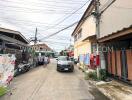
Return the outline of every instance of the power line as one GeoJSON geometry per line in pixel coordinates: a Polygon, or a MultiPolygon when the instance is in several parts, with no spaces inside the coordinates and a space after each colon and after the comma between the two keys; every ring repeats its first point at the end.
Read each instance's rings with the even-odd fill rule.
{"type": "MultiPolygon", "coordinates": [[[[25,22],[29,23],[42,24],[46,25],[44,24],[52,25],[56,25],[54,24],[45,23],[39,22],[34,21],[36,22],[34,22],[30,20],[23,20],[19,19],[9,18],[4,17],[3,19],[12,20],[19,21],[17,22],[22,22],[27,23],[25,22]]],[[[0,20],[2,20],[1,18],[0,20]]],[[[62,24],[61,26],[63,26],[62,24]]]]}
{"type": "MultiPolygon", "coordinates": [[[[46,1],[47,0],[41,1],[41,3],[35,2],[32,1],[32,2],[25,1],[31,4],[43,4],[43,3],[50,3],[51,2],[51,3],[62,3],[62,4],[81,4],[81,3],[84,3],[85,1],[80,1],[79,3],[78,1],[73,1],[73,2],[71,1],[69,2],[69,1],[68,2],[63,2],[63,1],[46,1]]],[[[3,2],[25,3],[25,2],[21,2],[19,1],[19,2],[18,1],[17,2],[15,1],[15,2],[14,1],[7,0],[3,2]]],[[[1,1],[1,0],[0,1],[1,1]]],[[[2,1],[3,1],[3,0],[2,1]]]]}
{"type": "MultiPolygon", "coordinates": [[[[67,18],[71,16],[73,14],[74,14],[79,10],[85,5],[86,5],[86,4],[88,1],[86,3],[77,10],[74,12],[69,16],[67,16],[67,18]]],[[[61,30],[62,31],[66,29],[68,29],[68,27],[61,30]]],[[[56,27],[56,24],[55,25],[56,27]]],[[[52,34],[52,36],[53,36],[53,35],[52,34]]]]}
{"type": "MultiPolygon", "coordinates": [[[[28,23],[29,24],[29,23],[34,23],[34,24],[48,25],[51,26],[56,24],[49,24],[49,23],[37,22],[36,21],[35,22],[30,20],[21,20],[21,19],[7,18],[5,17],[3,18],[3,20],[2,19],[0,19],[2,22],[4,19],[5,21],[12,20],[12,21],[16,21],[16,22],[23,22],[21,23],[22,24],[22,23],[28,23]],[[6,19],[6,20],[5,20],[6,19]]],[[[61,25],[61,26],[67,26],[67,25],[61,25]]],[[[31,26],[32,24],[30,24],[31,26]]],[[[20,23],[19,23],[20,24],[20,23]]]]}
{"type": "MultiPolygon", "coordinates": [[[[63,31],[77,24],[79,21],[77,21],[72,24],[56,32],[41,39],[39,40],[47,39],[63,31]]],[[[82,21],[86,20],[90,15],[91,17],[91,14],[85,17],[86,18],[81,19],[82,21]]]]}
{"type": "Polygon", "coordinates": [[[41,39],[40,40],[46,39],[55,35],[61,32],[62,31],[63,31],[73,26],[79,22],[80,21],[77,21],[72,24],[56,32],[52,34],[41,39]]]}
{"type": "Polygon", "coordinates": [[[59,22],[50,28],[46,29],[47,30],[52,28],[55,27],[63,22],[74,14],[84,7],[90,0],[89,0],[86,2],[80,7],[72,13],[59,22]]]}
{"type": "MultiPolygon", "coordinates": [[[[14,8],[14,10],[12,9],[7,9],[7,10],[18,11],[26,11],[27,9],[28,13],[30,11],[31,12],[32,11],[36,12],[43,11],[40,13],[45,12],[45,13],[48,12],[46,13],[51,12],[56,12],[56,14],[58,10],[58,14],[60,11],[60,13],[64,12],[62,13],[71,13],[69,12],[73,11],[73,9],[75,9],[74,7],[72,10],[70,9],[66,9],[62,8],[64,9],[60,8],[54,8],[48,7],[47,9],[45,8],[33,8],[23,7],[11,6],[7,5],[9,6],[5,5],[0,5],[1,6],[3,7],[1,9],[0,7],[1,10],[6,10],[5,8],[5,7],[8,8],[14,8]],[[3,8],[4,6],[4,9],[3,8]],[[17,8],[17,9],[16,10],[16,8],[17,8]]],[[[68,7],[67,6],[67,8],[68,8],[68,7]]]]}
{"type": "MultiPolygon", "coordinates": [[[[27,29],[31,29],[33,27],[37,27],[35,26],[37,25],[35,25],[28,23],[23,23],[13,22],[15,21],[11,22],[10,20],[10,23],[16,24],[20,26],[23,26],[23,27],[27,29]],[[27,24],[29,26],[24,26],[23,25],[27,24]]],[[[41,31],[45,31],[44,28],[47,28],[52,26],[50,25],[42,25],[44,26],[40,25],[38,25],[36,26],[38,27],[42,27],[40,29],[41,31]]],[[[60,28],[58,29],[63,28],[68,25],[60,25],[62,26],[54,27],[54,29],[57,29],[60,28]]],[[[9,20],[5,20],[3,21],[7,21],[9,20]]],[[[53,25],[53,24],[52,23],[52,25],[53,25]]],[[[69,30],[70,30],[70,29],[69,28],[69,30]]]]}
{"type": "Polygon", "coordinates": [[[71,43],[62,42],[50,41],[40,41],[43,42],[47,42],[52,43],[63,44],[69,44],[71,43]]]}
{"type": "MultiPolygon", "coordinates": [[[[38,13],[43,14],[60,14],[58,15],[66,14],[67,15],[72,13],[70,11],[66,12],[68,11],[49,11],[45,12],[47,11],[43,12],[45,11],[41,12],[40,11],[36,11],[22,10],[18,10],[8,9],[10,10],[5,9],[3,11],[3,7],[2,9],[0,7],[0,11],[1,9],[2,11],[0,12],[5,13],[5,11],[8,11],[8,12],[9,15],[9,10],[10,11],[13,11],[11,12],[10,13],[14,14],[12,13],[15,12],[16,13],[17,12],[21,13],[20,12],[27,14],[25,13],[29,14],[30,13],[33,14],[37,14],[35,13],[40,14],[38,13]]],[[[79,12],[74,15],[76,15],[83,14],[83,12],[79,12]]],[[[7,14],[7,13],[6,13],[6,14],[7,14]]]]}
{"type": "MultiPolygon", "coordinates": [[[[39,5],[38,7],[36,4],[34,6],[31,6],[36,8],[48,8],[48,9],[51,9],[52,8],[52,9],[62,9],[62,8],[64,9],[64,8],[71,9],[72,8],[72,9],[76,9],[76,8],[74,8],[73,4],[72,6],[70,6],[68,5],[68,6],[65,6],[63,5],[63,6],[62,5],[49,5],[49,4],[44,4],[45,6],[42,5],[42,6],[39,5]]],[[[17,6],[15,5],[14,7],[13,5],[7,5],[7,3],[5,3],[5,4],[3,3],[4,5],[1,5],[6,7],[12,7],[12,8],[26,8],[26,9],[31,9],[27,7],[20,6],[20,3],[18,3],[19,4],[19,6],[17,6]]],[[[27,3],[24,6],[26,5],[28,6],[27,3]]],[[[2,2],[5,2],[5,1],[2,1],[2,2]]],[[[30,6],[32,5],[30,4],[30,6]]],[[[1,2],[1,1],[0,2],[1,2]]],[[[1,3],[2,4],[2,3],[1,3]]]]}

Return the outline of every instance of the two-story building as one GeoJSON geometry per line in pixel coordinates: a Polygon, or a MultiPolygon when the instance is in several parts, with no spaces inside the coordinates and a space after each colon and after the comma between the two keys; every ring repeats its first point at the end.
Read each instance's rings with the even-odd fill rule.
{"type": "Polygon", "coordinates": [[[106,70],[107,68],[108,73],[114,77],[119,77],[117,78],[122,79],[125,81],[132,81],[132,1],[130,0],[107,0],[109,1],[104,0],[100,0],[100,13],[102,10],[102,13],[100,17],[100,35],[99,40],[98,40],[101,46],[105,46],[107,48],[111,48],[111,50],[104,53],[105,57],[106,65],[106,70]]]}
{"type": "Polygon", "coordinates": [[[96,39],[95,32],[95,21],[94,16],[91,15],[91,13],[94,9],[94,7],[93,2],[91,2],[88,7],[84,14],[80,20],[78,24],[72,34],[72,35],[74,38],[74,58],[78,58],[80,54],[84,54],[91,53],[92,51],[92,43],[94,43],[94,41],[91,41],[96,39]]]}
{"type": "Polygon", "coordinates": [[[18,51],[23,50],[28,48],[29,41],[23,36],[20,32],[9,29],[4,28],[0,27],[0,53],[16,53],[18,51]]]}
{"type": "Polygon", "coordinates": [[[45,43],[41,44],[31,45],[31,48],[36,51],[54,51],[46,44],[45,43]]]}
{"type": "Polygon", "coordinates": [[[96,28],[95,23],[95,19],[93,15],[91,14],[94,10],[95,9],[94,5],[94,1],[91,1],[88,7],[83,15],[75,29],[72,34],[72,35],[74,38],[74,58],[79,59],[77,58],[81,55],[89,54],[93,53],[93,48],[96,47],[96,37],[95,33],[96,29],[94,28],[96,28]]]}
{"type": "Polygon", "coordinates": [[[18,31],[13,30],[0,27],[0,54],[15,54],[16,59],[15,66],[17,67],[19,63],[21,63],[23,61],[28,61],[29,59],[29,52],[28,54],[29,46],[29,41],[18,31]]]}

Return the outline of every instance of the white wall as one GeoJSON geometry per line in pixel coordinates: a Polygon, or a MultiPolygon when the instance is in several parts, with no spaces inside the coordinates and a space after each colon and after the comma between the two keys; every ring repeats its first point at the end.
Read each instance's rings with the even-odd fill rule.
{"type": "MultiPolygon", "coordinates": [[[[122,30],[123,28],[128,27],[131,25],[132,25],[132,0],[117,0],[102,14],[101,18],[100,27],[100,37],[101,37],[105,36],[114,32],[117,32],[118,30],[122,30]]],[[[100,0],[101,4],[101,5],[100,9],[107,1],[113,1],[111,0],[100,0]]]]}
{"type": "Polygon", "coordinates": [[[96,32],[95,27],[95,20],[93,16],[89,16],[91,17],[88,17],[78,30],[77,32],[77,34],[79,30],[81,29],[82,29],[82,37],[75,42],[74,45],[74,57],[77,58],[80,54],[84,54],[91,53],[91,42],[89,41],[82,41],[85,39],[89,36],[95,35],[95,30],[96,32]]]}
{"type": "Polygon", "coordinates": [[[82,27],[82,36],[81,40],[82,40],[89,36],[95,35],[96,30],[95,27],[96,29],[95,22],[95,18],[92,16],[90,16],[86,19],[88,20],[84,20],[86,21],[82,24],[81,29],[82,27]]]}

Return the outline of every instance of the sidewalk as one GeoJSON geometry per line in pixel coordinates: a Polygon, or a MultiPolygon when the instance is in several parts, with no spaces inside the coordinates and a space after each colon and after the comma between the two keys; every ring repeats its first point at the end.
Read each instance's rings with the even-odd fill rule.
{"type": "Polygon", "coordinates": [[[112,81],[107,83],[103,82],[101,83],[103,84],[99,84],[97,83],[96,85],[97,87],[101,92],[112,100],[132,100],[132,87],[126,84],[113,80],[112,81]]]}
{"type": "MultiPolygon", "coordinates": [[[[109,82],[99,81],[99,82],[92,80],[89,79],[88,82],[89,83],[97,87],[97,89],[101,92],[111,100],[132,100],[132,86],[128,85],[125,83],[119,81],[113,80],[109,82]]],[[[82,67],[79,68],[82,70],[82,67]]]]}

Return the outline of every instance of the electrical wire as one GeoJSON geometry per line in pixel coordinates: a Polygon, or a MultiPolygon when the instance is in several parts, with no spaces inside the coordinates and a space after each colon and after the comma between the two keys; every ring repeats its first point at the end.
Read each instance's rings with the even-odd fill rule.
{"type": "MultiPolygon", "coordinates": [[[[76,4],[74,7],[72,4],[67,6],[66,7],[63,3],[63,6],[61,5],[55,5],[43,4],[42,6],[34,4],[36,5],[32,6],[30,3],[30,5],[27,5],[27,3],[23,5],[25,6],[20,6],[20,3],[18,3],[19,5],[18,6],[14,5],[16,6],[12,5],[7,5],[7,3],[5,3],[5,1],[0,1],[0,2],[4,2],[2,3],[1,4],[2,6],[16,8],[23,8],[30,9],[30,8],[26,6],[31,6],[34,8],[49,8],[47,10],[52,8],[53,9],[60,9],[64,8],[63,9],[67,8],[68,9],[76,9],[75,6],[76,8],[76,4]],[[2,5],[3,3],[5,5],[2,5]],[[44,5],[45,5],[45,6],[44,7],[44,5]]],[[[23,4],[23,3],[22,2],[22,4],[23,4]]]]}
{"type": "MultiPolygon", "coordinates": [[[[65,30],[71,27],[72,27],[78,23],[80,21],[77,21],[72,24],[56,32],[45,37],[39,40],[41,40],[47,39],[65,30]]],[[[91,14],[82,19],[82,21],[86,20],[90,15],[91,17],[91,14]]]]}
{"type": "Polygon", "coordinates": [[[41,39],[40,40],[46,39],[51,37],[61,32],[62,31],[63,31],[77,24],[79,21],[77,21],[72,24],[56,32],[52,34],[41,39]]]}
{"type": "MultiPolygon", "coordinates": [[[[55,27],[64,21],[71,16],[77,12],[87,4],[90,0],[88,1],[78,9],[72,13],[68,16],[66,17],[58,23],[54,25],[56,26],[55,27]]],[[[55,35],[56,34],[64,30],[68,29],[68,28],[73,26],[79,22],[76,22],[71,25],[65,28],[64,28],[61,30],[49,36],[48,37],[48,38],[55,35]]],[[[52,26],[52,28],[53,28],[53,27],[52,26]]]]}
{"type": "Polygon", "coordinates": [[[49,41],[40,41],[43,42],[47,42],[52,43],[63,44],[71,44],[69,43],[68,43],[64,42],[66,43],[62,42],[51,41],[47,40],[49,41]]]}
{"type": "Polygon", "coordinates": [[[80,7],[72,13],[66,17],[62,20],[58,22],[58,23],[51,27],[45,30],[48,30],[54,27],[55,27],[60,24],[66,20],[74,14],[84,7],[90,0],[89,0],[86,2],[80,7]]]}
{"type": "MultiPolygon", "coordinates": [[[[14,9],[8,9],[8,10],[12,10],[12,11],[21,11],[22,12],[22,11],[28,11],[29,12],[30,11],[30,12],[39,12],[42,11],[41,13],[43,13],[43,12],[58,12],[59,13],[60,12],[60,13],[70,13],[71,11],[74,11],[69,9],[65,9],[64,8],[62,9],[62,8],[57,9],[57,8],[52,8],[52,9],[51,8],[48,8],[46,9],[44,8],[42,9],[42,8],[41,9],[40,8],[16,7],[15,6],[5,6],[5,5],[0,5],[0,6],[2,6],[2,8],[0,8],[1,10],[7,10],[7,9],[5,9],[5,7],[7,8],[14,8],[14,9]],[[4,7],[4,8],[3,7],[4,7]],[[16,9],[17,8],[17,9],[16,9]]],[[[73,9],[74,9],[74,8],[73,9]]]]}
{"type": "MultiPolygon", "coordinates": [[[[57,3],[66,4],[80,4],[86,2],[84,1],[78,1],[80,2],[76,1],[71,1],[71,0],[67,2],[67,0],[65,2],[63,1],[51,1],[43,0],[45,1],[41,1],[41,3],[35,2],[32,1],[32,2],[25,1],[28,3],[33,4],[31,3],[36,4],[50,3],[56,3],[59,4],[57,3]]],[[[8,2],[21,3],[26,3],[21,1],[17,2],[19,1],[15,2],[17,1],[13,2],[15,1],[6,0],[3,2],[8,2]]],[[[0,1],[4,1],[2,0],[0,0],[0,1]]],[[[39,0],[39,2],[40,2],[40,1],[39,0]]]]}

